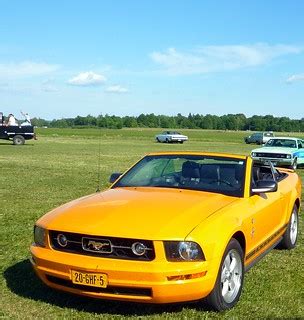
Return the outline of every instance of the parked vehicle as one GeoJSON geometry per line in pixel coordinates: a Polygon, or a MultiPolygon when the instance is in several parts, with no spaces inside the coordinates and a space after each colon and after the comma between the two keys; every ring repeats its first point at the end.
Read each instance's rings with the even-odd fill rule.
{"type": "Polygon", "coordinates": [[[180,132],[172,131],[164,131],[164,132],[156,136],[155,138],[157,142],[161,142],[172,143],[174,142],[183,143],[183,142],[188,140],[188,137],[179,133],[180,132]]]}
{"type": "Polygon", "coordinates": [[[33,126],[28,124],[25,125],[21,124],[20,126],[16,124],[17,125],[7,125],[4,121],[3,113],[0,112],[0,139],[11,140],[12,140],[14,145],[23,145],[25,142],[25,140],[36,139],[36,137],[33,126]]]}
{"type": "Polygon", "coordinates": [[[274,136],[273,132],[257,132],[255,133],[254,133],[249,136],[244,138],[244,141],[248,144],[254,143],[255,144],[263,144],[267,143],[267,141],[273,137],[275,137],[274,136]]]}
{"type": "Polygon", "coordinates": [[[250,156],[226,154],[191,152],[176,152],[150,154],[144,157],[124,174],[116,173],[111,176],[112,186],[106,191],[81,198],[51,211],[36,222],[34,230],[34,242],[31,246],[31,262],[37,274],[45,284],[53,288],[89,297],[148,303],[169,303],[204,299],[214,310],[225,310],[234,306],[241,296],[245,271],[249,269],[274,247],[279,244],[282,248],[291,249],[296,246],[298,231],[298,215],[301,199],[301,180],[295,172],[287,169],[275,169],[271,163],[264,165],[254,163],[250,156]]]}
{"type": "Polygon", "coordinates": [[[270,161],[276,166],[287,166],[295,170],[298,167],[304,165],[304,141],[300,139],[296,138],[288,137],[279,137],[270,139],[262,148],[252,150],[251,155],[254,160],[258,162],[262,163],[266,161],[270,161]]]}

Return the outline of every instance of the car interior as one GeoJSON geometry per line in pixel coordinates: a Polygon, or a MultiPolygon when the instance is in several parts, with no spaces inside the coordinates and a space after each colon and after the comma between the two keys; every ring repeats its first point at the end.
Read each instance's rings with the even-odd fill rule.
{"type": "Polygon", "coordinates": [[[171,187],[219,192],[237,193],[240,197],[243,189],[244,173],[244,165],[233,163],[204,163],[204,164],[194,161],[187,160],[182,165],[181,171],[172,173],[151,179],[149,185],[157,187],[171,187]]]}
{"type": "Polygon", "coordinates": [[[254,163],[252,169],[252,187],[256,187],[258,182],[258,181],[273,180],[277,181],[278,182],[284,179],[287,175],[287,173],[284,173],[279,171],[275,168],[273,166],[273,172],[269,165],[267,166],[262,164],[256,163],[254,163]]]}

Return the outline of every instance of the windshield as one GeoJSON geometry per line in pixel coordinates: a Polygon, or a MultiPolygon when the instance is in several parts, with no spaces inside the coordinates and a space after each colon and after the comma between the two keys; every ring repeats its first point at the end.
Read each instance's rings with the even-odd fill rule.
{"type": "Polygon", "coordinates": [[[243,196],[244,184],[245,160],[231,158],[206,156],[186,155],[156,155],[145,157],[126,173],[113,187],[148,187],[169,188],[188,189],[220,193],[239,197],[243,196]]]}
{"type": "Polygon", "coordinates": [[[279,147],[292,148],[296,148],[296,141],[291,139],[270,139],[265,145],[265,147],[279,147]]]}

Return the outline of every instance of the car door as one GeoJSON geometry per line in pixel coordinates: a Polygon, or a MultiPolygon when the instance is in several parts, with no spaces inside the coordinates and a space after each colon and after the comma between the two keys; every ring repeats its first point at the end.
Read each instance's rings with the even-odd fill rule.
{"type": "Polygon", "coordinates": [[[299,139],[298,141],[297,139],[297,143],[298,149],[294,154],[295,155],[293,156],[297,158],[297,162],[298,164],[303,165],[304,163],[304,141],[299,139]]]}
{"type": "MultiPolygon", "coordinates": [[[[261,193],[257,194],[251,194],[248,202],[250,214],[249,219],[247,219],[247,229],[249,233],[248,242],[248,251],[247,258],[257,256],[275,241],[279,231],[282,227],[283,219],[283,205],[282,207],[283,196],[280,190],[280,184],[278,184],[278,190],[274,192],[261,193]]],[[[269,166],[269,175],[266,171],[260,176],[260,180],[264,179],[267,180],[271,177],[271,170],[269,166]]],[[[253,172],[251,176],[255,176],[253,172]]]]}
{"type": "Polygon", "coordinates": [[[165,141],[165,132],[163,132],[158,136],[160,141],[163,142],[165,141]]]}

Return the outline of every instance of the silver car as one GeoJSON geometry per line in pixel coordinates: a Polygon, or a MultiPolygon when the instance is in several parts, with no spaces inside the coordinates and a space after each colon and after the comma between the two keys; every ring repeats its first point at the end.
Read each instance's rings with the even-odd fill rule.
{"type": "Polygon", "coordinates": [[[172,131],[165,131],[155,137],[156,141],[159,142],[171,143],[175,142],[179,143],[183,143],[183,142],[188,140],[188,137],[179,133],[180,132],[172,131]]]}

